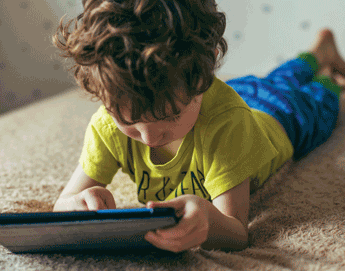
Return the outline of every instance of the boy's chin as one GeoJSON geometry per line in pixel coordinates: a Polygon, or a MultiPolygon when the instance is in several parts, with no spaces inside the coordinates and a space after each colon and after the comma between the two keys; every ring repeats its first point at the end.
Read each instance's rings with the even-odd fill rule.
{"type": "Polygon", "coordinates": [[[166,144],[158,145],[146,145],[149,146],[151,148],[159,148],[164,146],[170,143],[164,143],[166,144]]]}

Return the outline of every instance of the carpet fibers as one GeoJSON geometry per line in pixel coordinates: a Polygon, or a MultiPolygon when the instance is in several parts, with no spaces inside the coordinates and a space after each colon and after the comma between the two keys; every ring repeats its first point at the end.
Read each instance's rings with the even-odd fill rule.
{"type": "MultiPolygon", "coordinates": [[[[344,110],[342,104],[337,128],[328,141],[299,162],[288,161],[276,175],[271,177],[264,187],[251,197],[250,224],[250,246],[243,251],[230,253],[197,249],[178,254],[159,252],[151,252],[102,255],[96,253],[92,254],[14,254],[0,245],[0,270],[110,270],[143,271],[186,270],[208,271],[213,270],[345,270],[345,229],[344,225],[345,211],[345,139],[344,110]]],[[[92,114],[96,111],[100,104],[91,102],[74,89],[47,100],[4,114],[0,116],[0,190],[1,212],[38,212],[51,211],[55,201],[77,165],[83,142],[84,132],[92,114]]],[[[127,176],[119,172],[108,189],[114,194],[118,208],[143,206],[136,200],[136,189],[127,176]]],[[[343,105],[345,97],[341,98],[343,105]]]]}

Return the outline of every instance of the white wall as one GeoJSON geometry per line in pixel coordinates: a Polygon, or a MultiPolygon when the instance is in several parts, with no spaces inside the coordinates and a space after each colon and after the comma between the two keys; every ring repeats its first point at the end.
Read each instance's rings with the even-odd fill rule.
{"type": "MultiPolygon", "coordinates": [[[[306,51],[313,41],[318,29],[326,27],[333,29],[340,52],[345,56],[345,0],[216,0],[221,10],[227,13],[227,25],[225,37],[228,42],[229,50],[226,56],[223,67],[217,72],[222,78],[252,74],[263,76],[284,61],[296,56],[297,52],[306,51]]],[[[59,51],[51,44],[51,37],[55,32],[61,17],[67,14],[64,22],[82,12],[81,0],[0,0],[0,113],[63,91],[75,85],[73,77],[67,70],[71,63],[58,56],[59,51]]]]}
{"type": "Polygon", "coordinates": [[[236,75],[240,76],[252,74],[259,76],[264,76],[281,63],[295,57],[299,53],[307,50],[311,45],[319,29],[327,26],[333,30],[340,53],[345,57],[345,0],[339,0],[231,0],[217,0],[220,10],[226,13],[227,17],[227,24],[225,36],[229,46],[229,50],[222,66],[216,74],[221,74],[236,75]]]}
{"type": "Polygon", "coordinates": [[[9,110],[60,92],[75,85],[73,76],[69,75],[64,60],[58,56],[59,53],[56,48],[52,45],[51,38],[55,32],[61,17],[67,13],[70,19],[77,14],[77,2],[82,0],[0,0],[0,113],[4,112],[9,110]]]}

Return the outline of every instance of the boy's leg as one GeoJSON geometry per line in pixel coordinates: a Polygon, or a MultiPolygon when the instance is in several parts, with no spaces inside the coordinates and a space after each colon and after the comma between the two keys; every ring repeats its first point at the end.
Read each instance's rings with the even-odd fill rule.
{"type": "MultiPolygon", "coordinates": [[[[338,98],[338,100],[342,91],[343,90],[341,86],[333,82],[333,81],[330,76],[326,75],[319,75],[315,77],[311,83],[311,85],[315,85],[315,83],[318,83],[335,94],[338,98]]],[[[305,90],[307,88],[301,88],[305,90]]]]}
{"type": "Polygon", "coordinates": [[[293,91],[288,92],[286,96],[293,102],[295,124],[293,129],[289,130],[295,151],[294,158],[298,160],[329,139],[336,125],[339,111],[339,98],[344,86],[345,70],[345,62],[338,52],[332,32],[328,28],[319,32],[315,43],[307,53],[300,54],[299,58],[310,65],[313,70],[317,71],[311,82],[303,85],[293,91]],[[313,66],[317,62],[317,69],[313,66]]]}
{"type": "Polygon", "coordinates": [[[306,140],[300,140],[296,143],[294,156],[301,157],[308,153],[326,141],[331,135],[336,125],[339,111],[339,101],[340,95],[345,86],[345,62],[339,54],[337,50],[332,32],[328,30],[324,30],[319,33],[319,37],[311,51],[321,65],[320,69],[312,82],[301,87],[299,92],[295,92],[297,96],[305,96],[304,101],[305,108],[300,108],[304,116],[300,118],[306,120],[301,131],[301,138],[306,140]]]}
{"type": "Polygon", "coordinates": [[[282,89],[289,88],[298,89],[307,84],[311,82],[316,74],[320,68],[316,57],[310,52],[306,52],[298,55],[296,59],[289,60],[271,72],[263,79],[278,87],[281,87],[282,89]]]}
{"type": "Polygon", "coordinates": [[[323,68],[319,71],[317,76],[314,77],[313,82],[316,82],[324,86],[325,88],[330,90],[339,97],[340,97],[341,92],[345,89],[345,76],[342,75],[338,73],[333,73],[333,69],[332,69],[331,65],[323,67],[323,68]]]}
{"type": "MultiPolygon", "coordinates": [[[[330,42],[334,39],[329,39],[328,47],[326,51],[325,43],[318,42],[319,50],[314,51],[313,55],[317,55],[319,59],[318,62],[323,63],[313,81],[290,93],[295,109],[294,111],[298,125],[301,129],[294,129],[297,133],[293,135],[295,139],[294,146],[295,151],[294,156],[297,160],[304,156],[328,140],[332,133],[336,125],[339,111],[339,101],[340,95],[345,86],[345,76],[341,69],[345,62],[338,54],[334,42],[330,42]],[[320,49],[323,43],[323,50],[320,49]],[[334,56],[339,58],[333,59],[334,56]]],[[[328,31],[323,32],[323,38],[328,37],[332,37],[328,31]]],[[[307,53],[304,57],[310,57],[307,53]]]]}
{"type": "Polygon", "coordinates": [[[333,82],[329,76],[324,74],[315,76],[314,80],[308,84],[301,87],[299,91],[295,91],[291,94],[295,104],[295,114],[299,129],[295,127],[294,158],[298,160],[303,157],[328,140],[336,126],[339,110],[339,99],[342,88],[333,82]]]}
{"type": "Polygon", "coordinates": [[[225,83],[232,86],[250,107],[260,110],[276,118],[284,127],[290,139],[295,151],[294,158],[298,160],[327,140],[331,134],[335,126],[339,109],[339,97],[340,91],[339,87],[332,83],[333,76],[329,77],[324,71],[328,66],[331,76],[336,65],[338,73],[342,75],[345,82],[345,73],[341,68],[345,67],[345,63],[340,56],[339,59],[333,59],[336,49],[334,43],[330,42],[329,35],[320,35],[322,42],[318,42],[316,47],[311,49],[310,52],[301,54],[297,59],[289,61],[274,71],[265,79],[259,79],[253,76],[249,76],[230,80],[225,83]],[[321,53],[327,51],[327,55],[321,53]],[[272,78],[272,84],[269,82],[272,78]],[[327,50],[322,50],[327,47],[327,50]]]}
{"type": "Polygon", "coordinates": [[[295,88],[299,88],[304,85],[315,79],[315,75],[320,75],[320,72],[326,67],[331,67],[332,76],[337,74],[345,77],[345,62],[338,51],[333,34],[329,29],[324,29],[319,32],[314,42],[307,52],[299,54],[297,58],[287,62],[270,73],[265,79],[278,86],[281,85],[283,89],[287,86],[294,86],[295,88]]]}

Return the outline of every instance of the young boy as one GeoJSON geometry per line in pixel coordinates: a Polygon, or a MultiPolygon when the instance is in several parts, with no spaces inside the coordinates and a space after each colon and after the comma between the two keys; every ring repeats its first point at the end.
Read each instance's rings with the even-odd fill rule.
{"type": "Polygon", "coordinates": [[[104,105],[94,114],[87,129],[80,163],[55,204],[54,211],[89,210],[116,208],[115,200],[106,187],[120,168],[138,185],[138,200],[150,208],[173,207],[181,219],[176,227],[147,233],[145,238],[158,248],[177,252],[200,246],[207,249],[243,249],[248,245],[248,216],[250,192],[261,186],[265,180],[291,158],[300,159],[329,137],[336,124],[339,103],[340,85],[344,86],[345,63],[338,54],[331,31],[322,30],[310,51],[284,64],[263,79],[252,76],[231,80],[225,83],[214,76],[216,60],[220,48],[223,57],[227,49],[226,41],[222,38],[225,28],[224,14],[217,12],[214,0],[190,0],[186,1],[170,0],[151,1],[137,0],[115,1],[89,0],[84,2],[83,23],[70,34],[67,26],[60,28],[66,43],[60,42],[55,34],[54,43],[76,61],[75,78],[82,88],[101,99],[104,105]]]}

